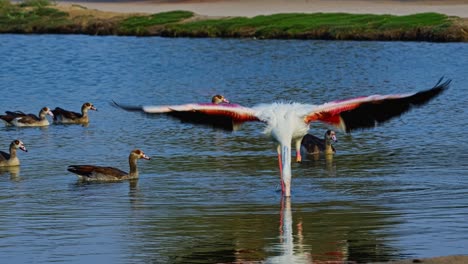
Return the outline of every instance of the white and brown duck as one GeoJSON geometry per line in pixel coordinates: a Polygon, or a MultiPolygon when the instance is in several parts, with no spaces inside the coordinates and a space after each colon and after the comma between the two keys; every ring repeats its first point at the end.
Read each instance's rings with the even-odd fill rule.
{"type": "Polygon", "coordinates": [[[80,113],[69,111],[59,107],[56,107],[52,112],[54,115],[54,123],[61,124],[85,124],[89,123],[88,111],[91,110],[97,111],[97,109],[92,103],[88,102],[87,102],[82,105],[81,109],[81,113],[80,113]]]}
{"type": "Polygon", "coordinates": [[[302,140],[301,145],[307,154],[312,155],[316,154],[323,153],[327,155],[336,153],[336,149],[333,145],[337,140],[335,131],[331,130],[327,130],[325,134],[323,140],[315,136],[310,134],[306,134],[302,140]]]}
{"type": "Polygon", "coordinates": [[[48,126],[49,122],[46,116],[49,115],[53,117],[54,115],[51,110],[47,107],[43,107],[39,112],[38,116],[31,114],[27,114],[21,111],[14,111],[16,112],[9,111],[5,111],[6,115],[0,115],[0,119],[1,119],[8,125],[20,127],[33,127],[48,126]]]}
{"type": "Polygon", "coordinates": [[[213,96],[212,99],[212,103],[214,104],[229,103],[231,103],[222,95],[218,95],[220,94],[213,96]]]}
{"type": "Polygon", "coordinates": [[[145,154],[142,150],[136,149],[131,151],[128,158],[130,170],[128,173],[117,168],[111,167],[98,166],[90,165],[72,165],[68,166],[67,170],[77,175],[80,180],[85,181],[97,181],[106,182],[128,180],[134,179],[138,179],[139,175],[137,165],[137,161],[140,159],[150,160],[150,157],[145,154]]]}
{"type": "Polygon", "coordinates": [[[21,140],[16,139],[11,142],[9,149],[9,153],[4,152],[0,150],[0,167],[19,166],[20,162],[17,156],[17,149],[27,152],[27,150],[24,144],[21,140]]]}

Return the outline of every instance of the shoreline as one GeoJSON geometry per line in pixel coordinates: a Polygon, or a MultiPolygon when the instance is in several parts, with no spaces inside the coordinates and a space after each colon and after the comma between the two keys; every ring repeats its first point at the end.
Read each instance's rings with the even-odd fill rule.
{"type": "Polygon", "coordinates": [[[246,0],[195,0],[161,1],[156,0],[142,1],[85,1],[81,0],[75,1],[57,1],[57,5],[78,5],[83,6],[89,9],[95,9],[103,11],[123,13],[157,13],[178,10],[183,10],[190,11],[202,16],[219,17],[252,17],[260,15],[269,15],[281,13],[339,13],[362,14],[379,14],[406,15],[418,13],[434,12],[452,16],[457,16],[463,18],[468,18],[468,1],[458,0],[450,0],[446,1],[440,0],[405,0],[321,0],[254,0],[250,1],[246,0]]]}
{"type": "MultiPolygon", "coordinates": [[[[200,0],[186,1],[180,0],[175,3],[147,1],[123,2],[64,2],[64,1],[45,6],[33,1],[25,4],[18,4],[7,2],[1,8],[5,15],[0,24],[0,33],[37,34],[69,34],[176,37],[278,39],[358,40],[363,41],[416,41],[439,42],[468,42],[468,18],[462,18],[438,12],[424,12],[420,9],[404,9],[411,15],[373,14],[365,11],[361,4],[358,14],[349,12],[345,8],[352,3],[370,3],[371,0],[291,0],[290,4],[285,5],[283,0],[224,0],[200,0]],[[318,12],[315,3],[332,4],[336,8],[336,3],[344,2],[349,3],[332,12],[318,12]],[[229,16],[226,12],[235,10],[250,11],[239,16],[229,16]],[[298,7],[294,4],[300,5],[303,12],[294,12],[287,8],[298,7]],[[235,5],[239,9],[227,8],[222,5],[235,5]],[[314,2],[313,9],[307,9],[304,5],[310,6],[314,2]],[[197,10],[191,6],[195,6],[204,10],[197,10]],[[265,14],[260,16],[256,15],[261,11],[265,14]],[[247,16],[255,13],[254,17],[247,16]]],[[[375,4],[383,5],[388,12],[388,4],[397,0],[376,0],[375,4]]],[[[443,5],[453,8],[461,6],[457,0],[450,0],[443,5]]],[[[417,0],[406,0],[403,5],[421,3],[417,0]]],[[[423,7],[434,7],[426,3],[423,7]]],[[[369,4],[365,6],[370,8],[374,4],[369,4]]]]}

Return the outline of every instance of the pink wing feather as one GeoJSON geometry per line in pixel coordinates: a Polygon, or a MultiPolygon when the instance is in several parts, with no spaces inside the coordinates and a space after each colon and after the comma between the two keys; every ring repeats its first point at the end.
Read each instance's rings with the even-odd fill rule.
{"type": "Polygon", "coordinates": [[[413,107],[423,105],[441,93],[449,87],[451,80],[448,80],[442,83],[442,78],[438,83],[431,89],[411,94],[379,95],[375,95],[344,100],[334,101],[320,105],[305,117],[305,122],[308,123],[315,121],[321,121],[338,127],[348,132],[358,129],[372,128],[379,124],[383,123],[408,111],[413,107]]]}
{"type": "Polygon", "coordinates": [[[219,128],[231,131],[236,129],[242,123],[250,121],[260,121],[256,116],[253,109],[234,104],[214,104],[210,103],[206,104],[192,104],[161,106],[138,106],[136,107],[120,105],[114,102],[115,105],[129,111],[139,111],[148,114],[164,114],[178,119],[184,122],[207,125],[217,128],[219,128]]]}

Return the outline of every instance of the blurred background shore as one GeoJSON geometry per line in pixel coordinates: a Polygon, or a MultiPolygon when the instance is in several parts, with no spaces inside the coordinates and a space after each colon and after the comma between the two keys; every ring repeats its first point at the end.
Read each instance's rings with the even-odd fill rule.
{"type": "Polygon", "coordinates": [[[268,15],[278,13],[306,13],[329,12],[364,13],[382,14],[405,15],[426,12],[435,12],[453,16],[468,18],[468,1],[464,0],[449,0],[445,1],[439,0],[353,0],[247,0],[167,0],[163,1],[159,0],[145,1],[112,1],[108,0],[98,1],[57,1],[57,3],[62,5],[77,4],[92,9],[96,9],[104,11],[131,13],[156,13],[177,10],[185,10],[194,12],[201,15],[212,16],[238,16],[251,17],[259,15],[268,15]]]}

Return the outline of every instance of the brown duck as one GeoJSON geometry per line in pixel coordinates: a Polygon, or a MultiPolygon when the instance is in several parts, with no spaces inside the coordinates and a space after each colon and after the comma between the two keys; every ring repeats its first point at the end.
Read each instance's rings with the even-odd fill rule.
{"type": "Polygon", "coordinates": [[[89,123],[88,111],[91,110],[97,111],[97,109],[92,103],[88,102],[87,102],[82,105],[81,109],[81,113],[74,112],[63,109],[59,107],[56,107],[52,112],[54,115],[54,123],[59,124],[85,124],[89,123]]]}
{"type": "Polygon", "coordinates": [[[229,103],[229,101],[222,95],[218,95],[220,94],[213,96],[212,99],[212,103],[215,104],[225,103],[229,103]]]}
{"type": "Polygon", "coordinates": [[[51,110],[47,107],[43,107],[40,111],[38,116],[31,114],[27,114],[21,111],[14,111],[16,112],[9,111],[5,111],[6,115],[0,115],[0,119],[1,119],[8,125],[20,127],[29,127],[48,126],[49,122],[46,117],[47,115],[54,116],[51,110]]]}
{"type": "Polygon", "coordinates": [[[142,150],[136,149],[131,151],[128,159],[130,169],[129,173],[123,171],[119,169],[112,167],[108,167],[89,165],[72,165],[68,166],[67,170],[74,173],[78,176],[80,180],[87,181],[119,181],[133,179],[137,179],[139,176],[137,165],[137,160],[142,159],[151,160],[142,150]]]}
{"type": "Polygon", "coordinates": [[[305,152],[310,155],[315,154],[323,153],[329,155],[327,154],[332,154],[336,153],[336,149],[333,145],[334,142],[337,142],[336,134],[335,131],[329,130],[327,130],[324,136],[324,139],[321,139],[315,136],[310,134],[306,134],[302,140],[301,145],[304,150],[305,148],[305,152]]]}
{"type": "Polygon", "coordinates": [[[9,149],[9,153],[4,152],[0,150],[0,167],[16,166],[20,166],[20,162],[17,156],[16,150],[19,149],[23,151],[27,152],[27,150],[23,142],[17,139],[11,142],[9,149]]]}

